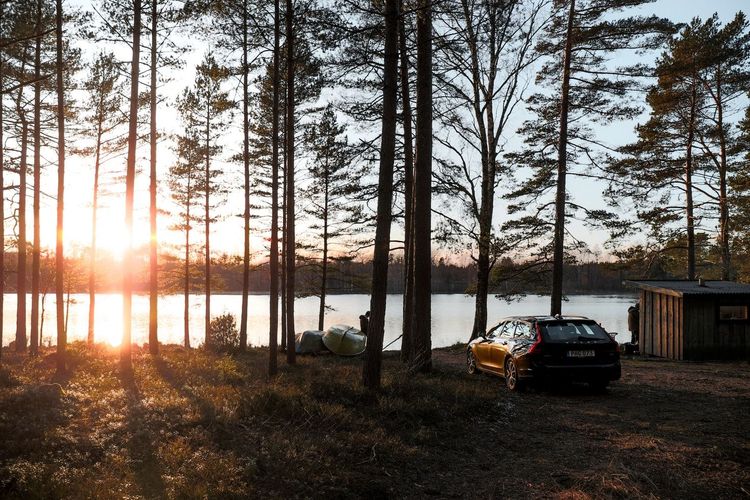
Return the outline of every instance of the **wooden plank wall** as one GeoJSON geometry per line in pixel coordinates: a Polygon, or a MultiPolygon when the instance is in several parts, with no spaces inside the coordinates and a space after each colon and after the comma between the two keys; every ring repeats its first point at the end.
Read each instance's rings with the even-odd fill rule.
{"type": "Polygon", "coordinates": [[[648,291],[641,291],[641,351],[646,354],[674,359],[683,359],[683,300],[679,297],[648,291]]]}

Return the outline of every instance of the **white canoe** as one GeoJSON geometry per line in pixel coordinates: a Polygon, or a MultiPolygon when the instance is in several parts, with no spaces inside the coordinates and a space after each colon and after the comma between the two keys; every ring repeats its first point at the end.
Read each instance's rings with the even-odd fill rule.
{"type": "Polygon", "coordinates": [[[346,356],[355,356],[363,353],[366,347],[367,337],[359,330],[353,327],[346,325],[334,325],[329,328],[323,336],[323,342],[328,349],[336,354],[346,356]]]}

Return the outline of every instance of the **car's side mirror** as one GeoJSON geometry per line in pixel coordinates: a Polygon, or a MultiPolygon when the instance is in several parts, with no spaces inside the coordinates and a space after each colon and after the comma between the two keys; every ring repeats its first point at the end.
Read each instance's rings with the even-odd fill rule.
{"type": "Polygon", "coordinates": [[[608,333],[611,338],[611,339],[616,340],[616,338],[618,334],[617,332],[608,332],[608,333]]]}

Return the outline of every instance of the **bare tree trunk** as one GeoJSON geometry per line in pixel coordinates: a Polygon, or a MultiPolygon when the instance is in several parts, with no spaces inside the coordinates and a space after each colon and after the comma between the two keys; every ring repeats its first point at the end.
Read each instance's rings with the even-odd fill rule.
{"type": "Polygon", "coordinates": [[[210,104],[207,104],[206,127],[206,142],[205,149],[206,153],[205,164],[205,205],[204,209],[205,225],[205,323],[204,344],[207,348],[211,344],[210,332],[211,310],[211,268],[210,245],[210,141],[210,104]]]}
{"type": "Polygon", "coordinates": [[[380,388],[381,376],[381,367],[386,307],[388,263],[390,248],[390,232],[392,217],[391,211],[397,113],[398,73],[398,37],[399,7],[398,0],[385,0],[385,30],[383,84],[383,110],[376,224],[375,242],[373,260],[373,274],[370,310],[371,314],[368,330],[368,336],[363,369],[363,384],[367,389],[374,390],[380,388]]]}
{"type": "Polygon", "coordinates": [[[279,111],[280,77],[280,0],[274,0],[274,40],[273,73],[272,136],[272,179],[271,196],[272,200],[270,258],[269,268],[270,276],[269,321],[269,361],[268,370],[269,376],[274,376],[277,372],[278,313],[279,274],[278,217],[279,163],[278,159],[279,149],[279,111]]]}
{"type": "Polygon", "coordinates": [[[716,84],[717,126],[719,134],[720,148],[720,163],[719,173],[720,191],[719,206],[720,210],[719,223],[719,238],[722,266],[722,270],[721,274],[722,280],[730,280],[734,279],[734,274],[732,269],[730,248],[729,205],[727,194],[727,155],[726,132],[723,117],[722,84],[722,76],[721,65],[717,69],[716,84]]]}
{"type": "Polygon", "coordinates": [[[249,285],[250,251],[250,177],[249,154],[249,96],[248,37],[248,19],[247,0],[243,0],[243,18],[242,22],[243,32],[243,152],[244,178],[244,238],[243,261],[243,283],[240,331],[240,349],[245,349],[247,344],[248,303],[249,285]]]}
{"type": "Polygon", "coordinates": [[[558,164],[557,187],[555,203],[556,216],[555,220],[551,301],[551,315],[557,315],[562,313],[562,292],[563,276],[566,197],[567,153],[568,131],[568,123],[569,101],[573,27],[573,22],[575,14],[575,0],[570,0],[564,54],[560,114],[560,124],[558,154],[558,164]]]}
{"type": "MultiPolygon", "coordinates": [[[[281,305],[281,351],[286,352],[286,333],[287,329],[286,314],[287,309],[286,294],[287,287],[286,282],[287,278],[286,271],[286,240],[287,228],[286,209],[287,199],[286,166],[286,154],[284,153],[282,158],[284,167],[283,169],[282,194],[282,228],[281,273],[281,291],[280,295],[281,305]]],[[[284,117],[284,129],[286,119],[284,117]]]]}
{"type": "Polygon", "coordinates": [[[19,184],[19,228],[17,262],[17,310],[16,343],[16,352],[25,352],[27,342],[26,329],[26,250],[27,246],[26,235],[26,217],[27,163],[26,159],[28,144],[28,126],[25,117],[19,107],[22,122],[21,149],[19,184]]]}
{"type": "Polygon", "coordinates": [[[64,260],[63,247],[64,209],[65,152],[65,104],[63,70],[64,65],[63,56],[63,23],[62,0],[56,0],[56,56],[57,60],[56,67],[57,80],[56,82],[58,133],[58,170],[56,244],[56,301],[57,323],[57,372],[66,371],[66,351],[67,337],[63,320],[63,308],[64,260]]]}
{"type": "MultiPolygon", "coordinates": [[[[2,105],[2,97],[0,94],[0,364],[2,360],[4,329],[4,305],[5,283],[5,249],[4,218],[5,220],[4,197],[4,129],[4,108],[2,105]]],[[[4,54],[0,49],[0,89],[4,88],[4,54]]],[[[0,1],[0,24],[3,20],[4,16],[4,4],[0,1]]]]}
{"type": "Polygon", "coordinates": [[[318,330],[323,330],[324,326],[327,285],[328,259],[328,217],[329,195],[329,176],[327,176],[325,182],[324,206],[323,233],[322,273],[321,279],[320,300],[319,307],[318,330]]]}
{"type": "Polygon", "coordinates": [[[126,178],[126,199],[125,222],[127,238],[127,245],[124,258],[123,300],[123,336],[121,348],[121,361],[124,369],[128,371],[132,370],[131,351],[132,307],[132,294],[134,273],[133,236],[133,216],[136,154],[137,140],[138,84],[138,80],[140,72],[141,0],[134,0],[133,6],[134,8],[131,74],[131,86],[128,143],[126,178]]]}
{"type": "Polygon", "coordinates": [[[432,365],[431,360],[431,194],[432,160],[432,7],[430,0],[419,0],[417,16],[417,46],[416,145],[414,211],[414,307],[413,357],[409,370],[416,371],[429,371],[432,365]]]}
{"type": "MultiPolygon", "coordinates": [[[[96,269],[97,247],[97,225],[98,194],[101,154],[101,147],[103,131],[102,127],[104,117],[100,115],[98,117],[95,156],[94,182],[92,204],[92,226],[91,245],[89,267],[89,285],[88,283],[89,295],[88,328],[87,344],[93,345],[95,341],[95,313],[96,291],[96,269]]],[[[100,112],[101,114],[103,96],[100,100],[100,112]]]]}
{"type": "Polygon", "coordinates": [[[157,21],[158,12],[156,0],[151,0],[152,11],[151,20],[151,59],[150,84],[151,88],[150,99],[150,186],[149,190],[150,200],[149,222],[150,226],[149,259],[149,350],[152,355],[158,355],[159,350],[158,333],[158,264],[157,231],[157,104],[157,21]]]}
{"type": "Polygon", "coordinates": [[[404,181],[405,217],[404,246],[404,283],[401,358],[403,362],[411,362],[412,347],[414,306],[413,300],[414,290],[413,214],[414,168],[413,137],[411,100],[409,82],[409,65],[406,40],[405,26],[402,0],[399,27],[399,46],[401,70],[400,74],[401,82],[402,114],[404,141],[404,168],[405,174],[404,181]]]}
{"type": "Polygon", "coordinates": [[[696,76],[694,72],[692,83],[691,107],[689,115],[688,134],[686,148],[685,176],[686,198],[687,248],[687,280],[694,280],[696,277],[695,233],[694,222],[693,183],[692,181],[693,165],[693,153],[692,149],[694,140],[697,99],[697,88],[696,76]]]}
{"type": "Polygon", "coordinates": [[[286,176],[287,180],[287,199],[286,206],[287,230],[285,235],[286,257],[286,324],[287,346],[286,355],[288,364],[293,364],[297,361],[294,347],[295,339],[295,331],[294,318],[296,250],[295,245],[295,186],[294,182],[295,172],[294,144],[295,88],[294,82],[295,74],[294,34],[293,27],[294,6],[292,0],[286,0],[286,38],[287,58],[286,67],[287,71],[286,122],[286,146],[285,150],[287,158],[286,176]]]}
{"type": "MultiPolygon", "coordinates": [[[[41,71],[41,37],[37,36],[35,43],[34,74],[35,83],[34,88],[34,164],[33,177],[34,181],[33,198],[33,238],[32,261],[31,307],[30,353],[36,355],[39,349],[38,343],[39,337],[39,297],[40,275],[40,196],[41,152],[41,83],[40,79],[41,71]]],[[[42,6],[41,1],[37,0],[36,22],[35,31],[38,35],[41,29],[42,6]]]]}
{"type": "Polygon", "coordinates": [[[190,183],[191,173],[188,174],[187,190],[188,196],[186,205],[185,234],[184,276],[184,316],[183,320],[184,330],[184,348],[190,349],[189,324],[189,314],[190,274],[190,226],[191,222],[190,213],[190,206],[192,202],[191,187],[190,183]]]}

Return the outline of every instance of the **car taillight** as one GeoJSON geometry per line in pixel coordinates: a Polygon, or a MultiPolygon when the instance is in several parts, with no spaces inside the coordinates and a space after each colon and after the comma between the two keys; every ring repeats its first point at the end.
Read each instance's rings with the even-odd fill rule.
{"type": "Polygon", "coordinates": [[[541,329],[538,323],[535,326],[537,334],[536,340],[535,341],[529,349],[527,353],[531,354],[538,350],[542,344],[543,342],[541,329]]]}

